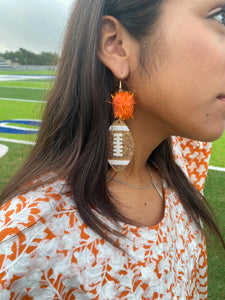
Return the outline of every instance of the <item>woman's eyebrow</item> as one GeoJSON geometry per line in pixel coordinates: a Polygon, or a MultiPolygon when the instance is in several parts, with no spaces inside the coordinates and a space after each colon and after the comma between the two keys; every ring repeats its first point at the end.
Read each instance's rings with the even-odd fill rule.
{"type": "Polygon", "coordinates": [[[225,7],[225,0],[213,0],[215,1],[210,0],[206,0],[204,4],[203,3],[202,1],[201,4],[202,4],[207,8],[209,7],[210,9],[223,8],[225,7]]]}
{"type": "Polygon", "coordinates": [[[225,0],[213,0],[215,1],[210,0],[206,0],[206,3],[205,4],[213,5],[224,6],[225,4],[225,0]]]}
{"type": "Polygon", "coordinates": [[[219,6],[221,3],[221,6],[225,6],[225,0],[220,0],[222,1],[218,1],[219,6]]]}

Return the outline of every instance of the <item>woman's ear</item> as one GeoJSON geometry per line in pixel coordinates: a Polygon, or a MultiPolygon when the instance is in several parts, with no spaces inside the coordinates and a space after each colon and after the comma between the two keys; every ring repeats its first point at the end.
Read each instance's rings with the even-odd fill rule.
{"type": "Polygon", "coordinates": [[[128,41],[130,37],[127,32],[117,19],[111,16],[104,16],[102,21],[102,25],[100,43],[98,53],[99,58],[106,67],[110,69],[116,78],[121,79],[126,79],[129,75],[129,57],[130,53],[129,46],[129,42],[128,41]]]}

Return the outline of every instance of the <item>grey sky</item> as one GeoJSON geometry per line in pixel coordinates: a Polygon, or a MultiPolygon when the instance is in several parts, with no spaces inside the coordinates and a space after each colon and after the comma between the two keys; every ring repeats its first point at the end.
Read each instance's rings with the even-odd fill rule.
{"type": "Polygon", "coordinates": [[[0,0],[0,52],[3,52],[7,50],[11,50],[13,51],[17,50],[21,47],[34,52],[39,53],[43,51],[59,52],[62,39],[62,35],[70,10],[72,4],[75,0],[0,0]]]}

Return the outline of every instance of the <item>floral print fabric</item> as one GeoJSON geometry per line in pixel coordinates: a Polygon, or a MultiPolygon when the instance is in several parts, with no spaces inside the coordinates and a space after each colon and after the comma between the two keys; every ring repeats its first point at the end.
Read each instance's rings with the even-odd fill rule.
{"type": "MultiPolygon", "coordinates": [[[[205,239],[185,211],[176,193],[170,190],[164,181],[165,207],[164,216],[160,223],[152,227],[139,227],[121,223],[121,229],[126,238],[120,238],[118,242],[126,251],[126,255],[103,239],[84,224],[69,193],[65,179],[60,179],[55,182],[14,198],[8,202],[1,208],[0,217],[0,299],[4,300],[13,299],[83,299],[162,299],[166,300],[175,299],[207,299],[207,259],[205,239]]],[[[173,138],[174,156],[177,162],[198,188],[202,190],[210,154],[210,145],[175,137],[173,138]]],[[[103,220],[112,226],[109,220],[103,220]]]]}

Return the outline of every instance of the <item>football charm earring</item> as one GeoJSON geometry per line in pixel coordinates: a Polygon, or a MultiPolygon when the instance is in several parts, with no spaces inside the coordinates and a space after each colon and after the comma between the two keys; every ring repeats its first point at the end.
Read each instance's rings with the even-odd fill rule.
{"type": "Polygon", "coordinates": [[[119,91],[112,96],[112,103],[114,112],[115,120],[109,128],[109,133],[108,156],[108,162],[113,169],[117,172],[123,171],[127,166],[130,162],[133,156],[134,152],[134,143],[133,138],[130,131],[128,127],[124,121],[128,119],[133,118],[134,108],[134,95],[128,91],[122,91],[122,83],[120,80],[119,91]]]}

